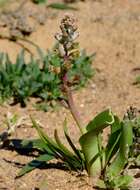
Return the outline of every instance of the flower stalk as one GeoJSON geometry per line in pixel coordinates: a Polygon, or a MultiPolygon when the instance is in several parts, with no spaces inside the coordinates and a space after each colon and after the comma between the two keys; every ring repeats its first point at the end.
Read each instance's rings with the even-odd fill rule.
{"type": "Polygon", "coordinates": [[[68,105],[72,115],[77,124],[78,127],[82,135],[83,134],[86,132],[81,120],[78,112],[74,103],[72,93],[69,82],[68,75],[68,71],[72,66],[72,60],[74,57],[75,56],[79,55],[80,52],[78,48],[77,47],[77,43],[74,42],[76,38],[80,35],[79,34],[77,30],[78,29],[75,23],[76,23],[76,19],[72,16],[68,15],[65,15],[65,16],[61,21],[60,27],[61,33],[57,33],[55,36],[58,42],[58,48],[60,56],[63,58],[63,63],[61,67],[61,72],[63,84],[63,90],[66,96],[68,105]]]}

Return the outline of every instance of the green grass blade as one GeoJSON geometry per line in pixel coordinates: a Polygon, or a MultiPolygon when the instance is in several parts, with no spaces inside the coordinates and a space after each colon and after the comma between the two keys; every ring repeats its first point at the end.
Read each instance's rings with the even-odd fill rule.
{"type": "Polygon", "coordinates": [[[81,168],[79,169],[83,168],[83,167],[79,159],[79,158],[70,151],[69,150],[66,146],[63,145],[59,137],[58,136],[57,130],[55,130],[55,135],[54,133],[55,139],[60,149],[56,151],[58,151],[63,157],[63,159],[67,164],[68,162],[68,164],[72,169],[77,170],[77,168],[81,168]]]}
{"type": "Polygon", "coordinates": [[[32,0],[34,3],[39,4],[43,3],[47,3],[47,0],[32,0]]]}
{"type": "Polygon", "coordinates": [[[7,73],[7,74],[11,75],[12,72],[13,74],[13,70],[14,66],[11,62],[9,57],[7,53],[6,55],[6,59],[7,61],[5,63],[5,70],[7,73]]]}
{"type": "Polygon", "coordinates": [[[83,161],[84,158],[82,156],[80,152],[76,147],[72,141],[67,131],[66,123],[64,123],[64,134],[70,146],[75,154],[76,155],[78,155],[76,156],[80,159],[79,160],[83,161]]]}
{"type": "Polygon", "coordinates": [[[48,135],[44,133],[33,118],[31,116],[32,124],[33,122],[33,127],[36,128],[37,131],[42,141],[46,144],[46,148],[49,147],[49,148],[53,153],[55,155],[61,159],[63,159],[61,153],[62,152],[59,147],[55,142],[56,141],[53,141],[50,137],[46,136],[48,135]]]}
{"type": "Polygon", "coordinates": [[[105,163],[105,167],[111,159],[115,154],[117,151],[119,147],[119,143],[121,135],[121,132],[118,131],[117,133],[111,135],[111,139],[109,143],[106,148],[105,155],[106,156],[105,163]],[[114,143],[112,144],[110,144],[113,139],[114,137],[114,143]]]}
{"type": "Polygon", "coordinates": [[[51,150],[57,159],[58,157],[62,160],[67,163],[68,163],[68,165],[72,168],[77,169],[75,168],[80,168],[80,164],[82,164],[78,162],[80,161],[75,157],[71,155],[71,156],[67,154],[66,153],[64,150],[59,147],[57,143],[47,136],[40,128],[33,118],[31,118],[33,123],[33,125],[37,130],[39,134],[39,135],[42,140],[51,150]]]}
{"type": "Polygon", "coordinates": [[[48,7],[61,10],[76,10],[74,11],[78,10],[78,9],[74,7],[64,3],[52,3],[47,6],[48,7]]]}
{"type": "Polygon", "coordinates": [[[105,162],[105,164],[106,166],[109,161],[114,155],[117,151],[119,147],[120,138],[121,134],[121,124],[119,118],[116,116],[114,116],[115,121],[114,122],[111,126],[111,133],[109,137],[108,143],[105,150],[105,158],[106,156],[105,162]]]}
{"type": "Polygon", "coordinates": [[[56,142],[61,150],[62,152],[63,150],[63,153],[70,157],[73,157],[74,155],[71,151],[70,152],[66,146],[64,146],[64,145],[61,141],[58,135],[57,129],[56,131],[55,129],[54,135],[56,142]]]}
{"type": "Polygon", "coordinates": [[[48,136],[48,135],[44,133],[34,119],[31,117],[32,123],[33,123],[33,127],[36,128],[37,131],[40,137],[44,142],[45,143],[52,145],[54,147],[58,148],[59,149],[58,145],[49,137],[48,136]]]}
{"type": "Polygon", "coordinates": [[[17,74],[21,74],[23,71],[23,67],[25,66],[24,53],[24,51],[25,53],[24,48],[17,57],[15,67],[15,71],[17,74]]]}

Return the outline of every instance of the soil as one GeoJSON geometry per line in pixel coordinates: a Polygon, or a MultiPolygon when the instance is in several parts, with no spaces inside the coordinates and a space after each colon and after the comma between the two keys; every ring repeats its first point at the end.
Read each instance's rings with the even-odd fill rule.
{"type": "MultiPolygon", "coordinates": [[[[84,2],[77,2],[72,5],[75,6],[80,10],[76,11],[67,11],[74,14],[77,18],[80,33],[79,40],[81,47],[86,49],[89,54],[96,52],[96,57],[93,63],[93,67],[96,68],[96,74],[86,87],[74,92],[74,99],[79,111],[84,124],[86,125],[97,113],[109,107],[122,118],[127,109],[130,105],[135,107],[140,108],[140,89],[136,86],[133,85],[136,75],[140,74],[140,70],[134,70],[140,67],[140,58],[139,54],[140,50],[140,1],[136,0],[88,0],[84,2]]],[[[26,175],[20,178],[16,179],[15,178],[20,169],[21,165],[25,164],[30,161],[32,157],[23,156],[14,151],[0,149],[0,190],[33,190],[37,189],[44,190],[79,190],[77,189],[86,190],[93,189],[86,175],[79,176],[73,172],[61,170],[53,167],[48,169],[37,169],[26,175]]],[[[26,25],[34,29],[26,33],[25,37],[36,43],[42,48],[46,50],[51,49],[55,42],[54,35],[58,30],[60,21],[66,11],[52,10],[43,5],[34,5],[31,1],[27,1],[21,9],[25,16],[26,25]]],[[[75,142],[78,140],[78,130],[74,127],[75,124],[68,110],[62,107],[52,112],[37,111],[32,105],[35,100],[31,99],[26,108],[21,108],[19,104],[14,106],[2,105],[0,107],[0,122],[4,121],[4,116],[8,111],[12,113],[17,113],[21,116],[27,116],[32,115],[36,120],[40,121],[49,135],[52,136],[55,128],[56,128],[60,131],[60,135],[63,139],[63,135],[61,132],[63,122],[66,116],[68,119],[68,126],[75,142]]],[[[0,19],[0,35],[11,35],[11,24],[6,16],[8,11],[11,15],[11,12],[19,7],[20,1],[12,1],[12,3],[8,3],[8,6],[4,6],[0,9],[7,13],[0,13],[5,15],[5,20],[0,19]]],[[[16,56],[22,47],[18,44],[5,39],[0,39],[0,52],[7,52],[12,60],[15,60],[16,56]]],[[[36,131],[29,125],[21,125],[16,131],[13,138],[33,138],[37,137],[36,131]]],[[[20,42],[33,53],[36,53],[35,48],[25,42],[20,42]]],[[[140,190],[140,180],[137,179],[132,186],[134,190],[140,190]]],[[[21,28],[16,25],[15,29],[24,37],[24,33],[21,28]]],[[[19,11],[19,18],[14,18],[14,22],[18,23],[17,19],[21,19],[21,15],[19,11]]],[[[53,0],[50,2],[59,2],[53,0]]],[[[4,131],[2,127],[0,131],[4,131]]]]}

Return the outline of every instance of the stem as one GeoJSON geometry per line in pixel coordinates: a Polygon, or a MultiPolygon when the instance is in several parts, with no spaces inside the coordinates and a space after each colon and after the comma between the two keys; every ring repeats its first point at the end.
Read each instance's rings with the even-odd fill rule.
{"type": "Polygon", "coordinates": [[[73,117],[76,122],[79,129],[82,135],[86,132],[85,128],[83,126],[82,122],[80,118],[80,116],[75,106],[73,99],[72,93],[69,87],[68,86],[66,81],[64,80],[63,79],[64,84],[64,88],[68,99],[68,103],[69,109],[70,110],[73,117]]]}

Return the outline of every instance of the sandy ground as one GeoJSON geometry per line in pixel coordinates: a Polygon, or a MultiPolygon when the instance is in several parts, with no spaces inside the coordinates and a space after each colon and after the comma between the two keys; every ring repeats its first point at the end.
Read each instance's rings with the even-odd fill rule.
{"type": "MultiPolygon", "coordinates": [[[[93,117],[97,113],[109,107],[122,118],[129,105],[131,105],[140,108],[140,89],[132,84],[139,71],[135,72],[132,70],[140,66],[140,58],[139,54],[140,50],[140,1],[136,0],[94,0],[88,0],[85,2],[79,2],[74,5],[80,9],[72,13],[78,18],[78,22],[80,34],[79,40],[81,47],[86,49],[89,54],[95,52],[97,54],[93,64],[97,71],[95,76],[86,87],[74,93],[74,99],[82,117],[84,124],[87,124],[93,117]]],[[[77,189],[86,190],[93,189],[89,185],[87,177],[79,177],[74,173],[69,172],[52,168],[47,170],[41,170],[37,169],[30,173],[19,179],[15,179],[16,175],[20,169],[14,163],[26,164],[31,158],[6,150],[0,150],[0,190],[4,189],[11,190],[31,190],[39,188],[42,190],[79,190],[77,189]]],[[[45,126],[45,130],[52,136],[54,128],[62,129],[62,124],[66,116],[68,119],[68,124],[71,133],[76,140],[78,139],[78,131],[75,129],[73,120],[70,114],[66,109],[62,108],[53,112],[45,113],[41,111],[36,111],[32,106],[33,100],[31,100],[26,108],[22,108],[18,105],[12,107],[8,106],[0,106],[0,121],[2,121],[4,114],[8,111],[24,116],[29,116],[30,113],[45,126]]],[[[25,6],[26,10],[40,11],[47,14],[45,25],[41,25],[34,21],[35,26],[35,30],[28,39],[35,41],[41,48],[47,49],[52,47],[54,43],[54,35],[58,30],[60,20],[65,13],[65,11],[48,10],[43,6],[38,7],[29,2],[25,6]]],[[[21,47],[14,43],[7,40],[0,40],[0,51],[8,52],[12,60],[14,60],[21,47]]],[[[16,133],[16,138],[32,138],[37,136],[35,130],[30,127],[21,126],[16,133]]],[[[138,181],[137,179],[134,188],[135,190],[139,190],[138,181]]],[[[23,44],[29,47],[34,54],[35,50],[26,43],[23,44]]],[[[5,32],[1,29],[0,27],[0,32],[5,32]]]]}

